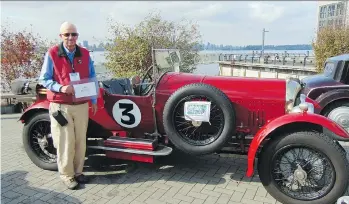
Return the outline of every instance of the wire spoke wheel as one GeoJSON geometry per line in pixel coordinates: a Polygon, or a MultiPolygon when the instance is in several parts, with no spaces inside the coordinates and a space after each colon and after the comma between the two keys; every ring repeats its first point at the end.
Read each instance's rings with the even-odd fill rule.
{"type": "Polygon", "coordinates": [[[307,146],[300,146],[290,145],[278,150],[275,154],[272,160],[272,169],[271,174],[273,180],[277,185],[280,191],[292,198],[300,200],[309,201],[318,199],[326,195],[332,188],[334,184],[336,175],[335,174],[335,170],[331,162],[327,156],[321,152],[307,146]]]}
{"type": "Polygon", "coordinates": [[[335,203],[337,199],[343,195],[348,187],[349,183],[349,163],[346,157],[345,151],[338,142],[334,142],[333,138],[323,133],[311,130],[287,132],[278,135],[264,146],[258,159],[258,167],[259,177],[263,185],[269,194],[281,203],[300,204],[335,203]]]}
{"type": "Polygon", "coordinates": [[[42,161],[51,163],[56,162],[57,157],[56,154],[56,150],[53,145],[53,142],[50,130],[50,121],[42,120],[38,120],[33,124],[29,130],[29,137],[30,145],[33,151],[38,157],[42,161]]]}
{"type": "Polygon", "coordinates": [[[174,125],[180,136],[187,142],[192,145],[198,146],[207,145],[215,141],[221,134],[223,130],[224,126],[224,115],[222,110],[216,103],[212,102],[212,99],[206,96],[200,95],[189,95],[178,102],[176,106],[173,113],[173,119],[174,125]],[[190,101],[207,101],[211,102],[210,117],[210,122],[192,121],[185,119],[184,114],[184,106],[185,102],[189,102],[190,101]]]}

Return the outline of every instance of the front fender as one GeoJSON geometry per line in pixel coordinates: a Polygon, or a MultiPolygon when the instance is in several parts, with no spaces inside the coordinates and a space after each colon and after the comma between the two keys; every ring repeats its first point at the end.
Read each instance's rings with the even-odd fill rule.
{"type": "Polygon", "coordinates": [[[252,176],[254,167],[254,162],[257,150],[265,138],[278,129],[282,128],[290,124],[301,123],[305,123],[311,125],[318,125],[328,129],[333,132],[336,136],[330,135],[334,140],[349,141],[349,135],[344,129],[334,122],[323,116],[317,114],[301,113],[290,113],[277,118],[269,122],[265,125],[257,132],[252,141],[248,153],[248,161],[247,176],[250,177],[252,176]]]}
{"type": "MultiPolygon", "coordinates": [[[[332,102],[336,100],[347,99],[349,100],[349,87],[348,85],[347,89],[338,89],[327,92],[319,96],[316,100],[322,108],[324,108],[325,107],[332,102]]],[[[321,110],[322,111],[323,109],[321,109],[321,110]]]]}
{"type": "Polygon", "coordinates": [[[31,116],[39,111],[47,111],[49,110],[49,106],[50,102],[46,100],[42,100],[44,101],[40,101],[36,102],[26,109],[19,119],[22,123],[25,123],[31,116]]]}

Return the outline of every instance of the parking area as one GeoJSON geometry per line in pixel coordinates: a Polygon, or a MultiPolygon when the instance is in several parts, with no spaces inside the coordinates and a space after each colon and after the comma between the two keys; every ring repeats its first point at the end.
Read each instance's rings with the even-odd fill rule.
{"type": "MultiPolygon", "coordinates": [[[[90,157],[86,162],[85,173],[91,177],[91,182],[74,191],[66,189],[59,178],[57,172],[41,170],[32,163],[27,156],[22,145],[22,125],[18,120],[20,115],[16,114],[1,115],[1,203],[91,203],[95,204],[104,203],[117,204],[130,203],[134,204],[143,203],[155,204],[160,203],[183,204],[190,203],[194,204],[207,203],[237,204],[242,203],[250,204],[279,203],[268,194],[260,182],[257,174],[252,178],[245,177],[246,165],[247,161],[245,156],[233,155],[211,155],[203,157],[194,157],[175,152],[169,156],[160,159],[157,164],[148,164],[125,161],[113,160],[100,156],[90,157]]],[[[346,149],[349,157],[349,144],[344,144],[346,149]]]]}

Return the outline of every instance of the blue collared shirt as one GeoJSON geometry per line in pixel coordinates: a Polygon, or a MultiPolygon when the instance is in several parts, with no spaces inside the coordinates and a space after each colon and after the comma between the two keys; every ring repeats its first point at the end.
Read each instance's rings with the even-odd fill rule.
{"type": "MultiPolygon", "coordinates": [[[[53,63],[52,59],[48,53],[48,51],[45,55],[44,61],[40,75],[39,80],[40,84],[41,84],[46,88],[50,90],[55,92],[59,92],[59,91],[62,86],[62,85],[53,80],[53,63]]],[[[96,77],[95,72],[94,65],[89,55],[89,78],[94,78],[96,77]]],[[[75,50],[71,52],[64,46],[63,46],[71,62],[73,61],[74,53],[75,55],[75,50]]],[[[97,104],[97,99],[91,99],[92,104],[97,104]]]]}

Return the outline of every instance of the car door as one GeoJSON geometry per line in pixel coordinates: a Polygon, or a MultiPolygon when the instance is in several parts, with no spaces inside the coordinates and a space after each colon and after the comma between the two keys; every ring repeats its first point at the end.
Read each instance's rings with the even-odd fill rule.
{"type": "Polygon", "coordinates": [[[129,130],[135,132],[152,132],[154,124],[152,106],[152,97],[150,94],[145,96],[128,95],[114,94],[106,93],[104,96],[104,107],[107,113],[115,122],[113,130],[129,130]]]}

